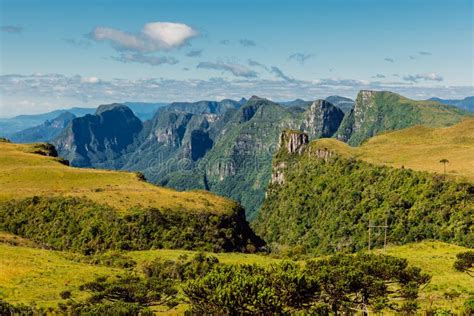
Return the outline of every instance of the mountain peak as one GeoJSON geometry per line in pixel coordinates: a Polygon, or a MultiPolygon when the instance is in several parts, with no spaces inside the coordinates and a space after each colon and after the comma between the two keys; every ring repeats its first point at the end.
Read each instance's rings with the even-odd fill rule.
{"type": "Polygon", "coordinates": [[[267,99],[259,97],[259,96],[254,95],[247,101],[254,101],[267,100],[267,99]]]}
{"type": "Polygon", "coordinates": [[[111,110],[120,109],[126,109],[130,111],[131,111],[128,107],[122,104],[118,103],[112,103],[114,104],[110,104],[100,105],[97,109],[95,113],[97,115],[99,115],[103,113],[111,110]]]}

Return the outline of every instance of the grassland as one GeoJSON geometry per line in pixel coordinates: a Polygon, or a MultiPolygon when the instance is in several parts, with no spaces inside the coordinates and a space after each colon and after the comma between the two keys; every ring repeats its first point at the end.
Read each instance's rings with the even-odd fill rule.
{"type": "Polygon", "coordinates": [[[420,300],[423,307],[429,307],[430,305],[447,309],[455,309],[459,311],[459,308],[468,297],[474,295],[473,278],[466,273],[462,273],[454,270],[453,265],[456,259],[456,254],[469,249],[445,243],[428,241],[423,242],[394,247],[389,247],[386,251],[380,250],[377,252],[407,259],[409,263],[420,268],[432,276],[431,282],[421,291],[420,300]],[[451,301],[445,298],[444,294],[449,292],[456,292],[461,295],[451,301]]]}
{"type": "Polygon", "coordinates": [[[382,134],[369,139],[359,147],[352,147],[333,139],[324,139],[313,142],[311,146],[318,148],[328,148],[346,156],[351,156],[371,163],[390,166],[399,168],[403,167],[421,171],[444,173],[444,167],[439,160],[446,159],[450,160],[446,167],[446,174],[474,182],[474,119],[469,118],[453,126],[440,128],[431,128],[423,126],[418,126],[398,131],[382,134]]]}
{"type": "MultiPolygon", "coordinates": [[[[125,270],[96,265],[93,265],[72,261],[68,253],[37,248],[33,248],[31,242],[9,234],[0,233],[0,297],[12,303],[36,304],[42,307],[55,307],[61,300],[59,292],[70,289],[75,299],[82,299],[86,295],[78,290],[78,286],[101,275],[119,275],[125,270]]],[[[410,264],[417,266],[433,276],[431,282],[421,291],[420,302],[424,309],[430,306],[458,310],[467,297],[474,294],[472,286],[472,279],[465,273],[457,272],[452,268],[456,254],[468,249],[440,242],[422,242],[403,246],[390,247],[386,250],[377,250],[378,253],[384,253],[398,257],[407,259],[410,264]],[[460,295],[451,302],[444,297],[445,292],[457,291],[460,295]]],[[[139,266],[144,262],[159,258],[170,260],[176,260],[181,256],[186,255],[190,257],[198,253],[193,251],[163,249],[159,250],[137,251],[127,252],[126,255],[134,259],[139,266]]],[[[280,260],[263,255],[232,253],[211,254],[216,256],[222,264],[253,264],[266,265],[280,260]]],[[[181,313],[185,307],[181,305],[172,311],[181,313]]]]}
{"type": "Polygon", "coordinates": [[[56,307],[59,302],[63,301],[60,296],[61,291],[70,290],[76,299],[84,299],[87,294],[78,290],[79,285],[92,280],[99,276],[114,275],[122,273],[121,270],[75,262],[65,258],[64,254],[55,251],[18,246],[14,246],[6,243],[0,243],[0,298],[5,300],[10,303],[16,304],[21,303],[29,305],[33,303],[40,307],[56,307]]]}
{"type": "Polygon", "coordinates": [[[135,173],[90,169],[82,169],[65,166],[52,157],[43,156],[32,153],[35,145],[23,145],[0,142],[0,202],[34,196],[66,196],[85,197],[101,204],[106,204],[122,211],[135,207],[145,208],[150,207],[212,212],[219,214],[231,211],[236,204],[232,201],[204,191],[179,192],[171,189],[160,187],[139,180],[135,173]]]}

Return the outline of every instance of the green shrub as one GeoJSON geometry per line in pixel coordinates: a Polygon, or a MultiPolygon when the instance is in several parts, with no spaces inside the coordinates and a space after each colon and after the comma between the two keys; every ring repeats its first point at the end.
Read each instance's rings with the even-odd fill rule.
{"type": "MultiPolygon", "coordinates": [[[[253,223],[256,232],[275,248],[279,245],[294,247],[299,246],[311,253],[323,254],[341,252],[355,252],[367,247],[368,242],[367,228],[369,224],[376,225],[388,224],[387,241],[393,244],[403,244],[432,239],[469,246],[474,244],[474,232],[472,228],[472,218],[474,218],[474,186],[469,183],[461,183],[445,177],[406,169],[400,169],[373,165],[359,160],[334,157],[327,161],[308,155],[300,156],[289,155],[283,160],[277,160],[273,163],[285,162],[284,174],[285,184],[271,184],[268,189],[267,197],[257,218],[253,223]]],[[[383,230],[373,229],[371,247],[380,247],[384,244],[383,230]]]]}
{"type": "Polygon", "coordinates": [[[143,250],[155,248],[175,248],[214,251],[245,251],[248,244],[253,244],[259,248],[264,243],[253,233],[245,219],[244,211],[240,208],[230,215],[221,215],[215,220],[216,214],[163,209],[134,210],[124,216],[119,215],[115,209],[80,198],[60,197],[51,198],[41,197],[34,197],[18,201],[12,201],[0,204],[0,229],[24,237],[31,239],[58,250],[72,250],[88,255],[109,250],[143,250]]]}

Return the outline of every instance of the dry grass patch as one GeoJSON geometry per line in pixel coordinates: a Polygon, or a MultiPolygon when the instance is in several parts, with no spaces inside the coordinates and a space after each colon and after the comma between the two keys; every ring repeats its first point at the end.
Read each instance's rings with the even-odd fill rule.
{"type": "Polygon", "coordinates": [[[85,169],[69,167],[60,163],[54,158],[31,153],[32,145],[24,145],[5,143],[0,143],[0,201],[29,197],[36,195],[43,196],[65,196],[86,197],[96,202],[109,205],[123,211],[136,207],[145,208],[150,207],[212,212],[217,214],[230,212],[236,206],[234,202],[205,191],[180,192],[170,189],[156,186],[146,182],[140,181],[135,173],[92,169],[85,169]]]}

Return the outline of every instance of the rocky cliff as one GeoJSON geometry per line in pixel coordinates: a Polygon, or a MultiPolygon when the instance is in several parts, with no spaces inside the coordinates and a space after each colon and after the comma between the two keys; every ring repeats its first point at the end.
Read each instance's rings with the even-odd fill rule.
{"type": "Polygon", "coordinates": [[[331,137],[336,133],[344,117],[344,112],[332,104],[324,100],[315,100],[305,112],[302,124],[300,129],[308,134],[311,139],[331,137]]]}
{"type": "MultiPolygon", "coordinates": [[[[79,118],[75,118],[53,143],[61,156],[69,160],[73,166],[96,166],[102,163],[114,161],[119,158],[127,152],[127,147],[132,144],[142,129],[142,123],[133,113],[128,107],[120,104],[110,104],[99,107],[94,115],[88,115],[79,118]]],[[[111,168],[120,168],[120,164],[115,165],[110,165],[111,168]]]]}
{"type": "Polygon", "coordinates": [[[459,122],[467,113],[455,107],[431,101],[419,101],[411,100],[394,93],[386,91],[375,91],[361,90],[357,96],[354,108],[344,118],[336,134],[337,139],[347,142],[351,145],[355,146],[360,144],[366,139],[378,134],[382,132],[401,129],[417,125],[424,125],[432,127],[448,126],[459,122]]]}

